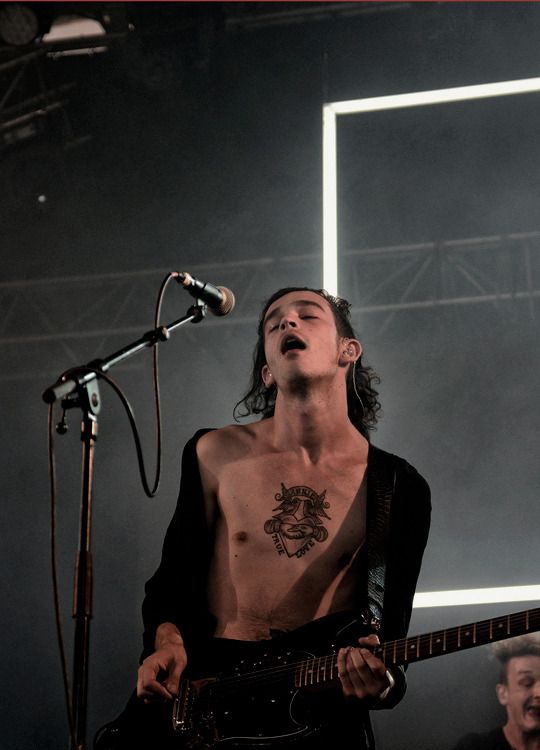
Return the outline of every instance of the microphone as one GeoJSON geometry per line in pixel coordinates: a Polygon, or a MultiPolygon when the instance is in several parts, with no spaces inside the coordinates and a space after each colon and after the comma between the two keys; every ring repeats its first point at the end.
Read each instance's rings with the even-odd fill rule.
{"type": "Polygon", "coordinates": [[[222,286],[217,287],[209,283],[193,278],[188,272],[172,272],[178,284],[181,284],[190,294],[190,295],[206,304],[211,312],[216,315],[221,316],[227,315],[233,310],[235,303],[235,296],[231,290],[222,286]]]}

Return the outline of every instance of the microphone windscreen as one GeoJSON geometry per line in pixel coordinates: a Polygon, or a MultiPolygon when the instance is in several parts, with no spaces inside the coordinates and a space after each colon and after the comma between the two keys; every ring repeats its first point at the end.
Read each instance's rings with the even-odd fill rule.
{"type": "Polygon", "coordinates": [[[217,315],[221,316],[226,315],[232,311],[235,305],[235,298],[234,293],[228,288],[221,286],[216,287],[219,289],[223,296],[221,303],[217,307],[213,307],[212,312],[217,315]]]}

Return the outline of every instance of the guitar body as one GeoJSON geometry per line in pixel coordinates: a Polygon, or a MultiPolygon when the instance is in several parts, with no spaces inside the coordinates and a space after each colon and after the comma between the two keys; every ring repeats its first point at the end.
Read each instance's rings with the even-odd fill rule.
{"type": "Polygon", "coordinates": [[[122,715],[99,731],[94,744],[95,750],[132,750],[134,745],[162,750],[206,750],[210,748],[244,748],[263,748],[305,740],[307,744],[330,722],[344,703],[336,667],[333,688],[328,678],[323,689],[313,682],[307,672],[302,679],[308,684],[298,685],[298,665],[309,664],[320,654],[331,654],[334,665],[336,652],[341,646],[353,643],[366,630],[355,614],[341,613],[316,620],[290,633],[285,633],[270,640],[251,642],[214,638],[190,658],[189,666],[171,710],[171,704],[145,705],[133,695],[122,715]]]}
{"type": "MultiPolygon", "coordinates": [[[[198,660],[191,671],[195,676],[183,680],[173,708],[173,731],[180,741],[178,747],[199,748],[267,747],[313,737],[332,719],[327,684],[323,701],[320,689],[316,684],[299,686],[297,665],[306,664],[321,654],[336,653],[340,646],[353,642],[365,629],[352,613],[338,613],[315,621],[292,632],[280,635],[268,641],[251,642],[217,639],[211,641],[203,658],[198,660]]],[[[335,671],[335,698],[342,703],[342,695],[335,671]]]]}
{"type": "Polygon", "coordinates": [[[280,671],[284,666],[308,659],[312,654],[306,651],[289,650],[275,656],[262,651],[260,659],[245,658],[236,660],[234,671],[218,675],[216,679],[183,680],[173,708],[172,726],[180,748],[239,747],[253,745],[262,747],[308,736],[316,730],[311,702],[300,690],[280,679],[280,671]],[[262,664],[265,670],[275,671],[275,677],[254,686],[252,676],[262,664]]]}

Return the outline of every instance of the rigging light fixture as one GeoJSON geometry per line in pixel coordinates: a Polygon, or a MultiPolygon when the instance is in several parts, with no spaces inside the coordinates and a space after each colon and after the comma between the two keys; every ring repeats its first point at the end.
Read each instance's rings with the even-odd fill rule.
{"type": "Polygon", "coordinates": [[[30,44],[38,35],[39,31],[39,22],[36,14],[33,9],[27,5],[20,3],[8,3],[0,7],[0,37],[6,44],[14,46],[22,46],[30,44]]]}
{"type": "Polygon", "coordinates": [[[63,15],[55,18],[48,33],[43,35],[42,40],[45,44],[60,46],[48,55],[58,57],[78,55],[85,55],[105,52],[108,48],[99,44],[99,37],[106,36],[105,28],[98,20],[88,17],[63,15]],[[81,41],[81,45],[68,45],[65,49],[61,49],[61,43],[81,41]],[[96,44],[84,46],[84,40],[96,40],[96,44]]]}

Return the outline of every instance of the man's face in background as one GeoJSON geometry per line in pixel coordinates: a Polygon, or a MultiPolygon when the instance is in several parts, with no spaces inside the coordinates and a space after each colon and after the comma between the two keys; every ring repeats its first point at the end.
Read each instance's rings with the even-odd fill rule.
{"type": "Polygon", "coordinates": [[[497,695],[500,703],[507,709],[508,725],[512,725],[515,729],[523,733],[540,735],[540,656],[529,655],[525,656],[512,657],[508,662],[506,671],[507,675],[506,682],[497,685],[497,695]]]}

